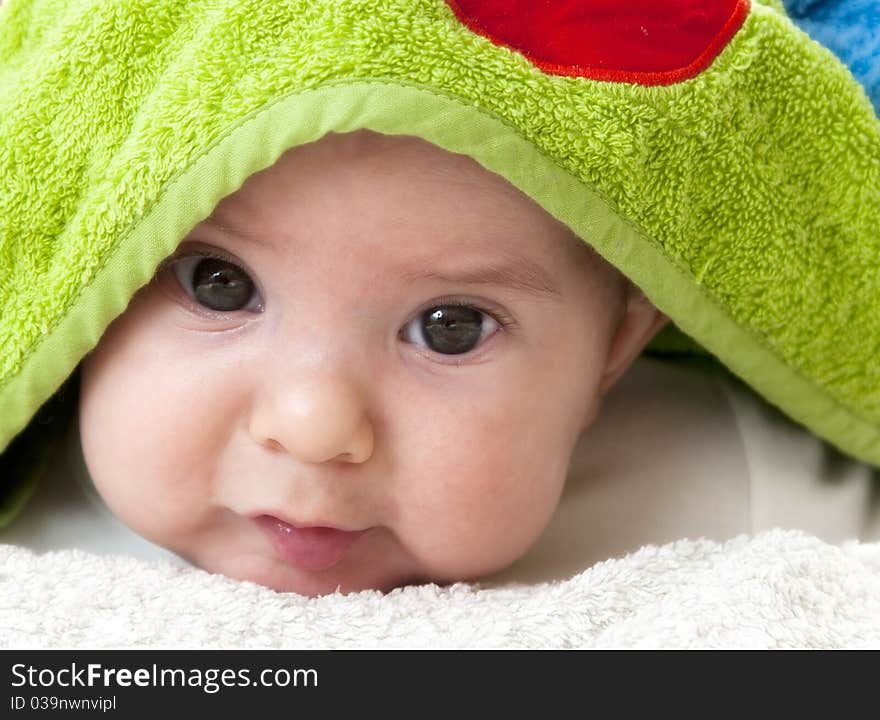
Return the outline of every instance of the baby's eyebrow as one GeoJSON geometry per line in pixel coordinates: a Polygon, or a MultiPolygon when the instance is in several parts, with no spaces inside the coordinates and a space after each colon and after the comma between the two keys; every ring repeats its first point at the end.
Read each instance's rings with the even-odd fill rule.
{"type": "Polygon", "coordinates": [[[216,217],[212,215],[206,218],[202,222],[203,225],[208,225],[218,230],[227,235],[241,239],[263,247],[269,247],[270,243],[260,234],[252,232],[243,226],[234,224],[220,217],[216,217]]]}
{"type": "MultiPolygon", "coordinates": [[[[428,269],[421,269],[402,275],[403,283],[412,283],[422,280],[434,280],[455,284],[486,285],[508,288],[540,297],[559,299],[563,296],[551,275],[541,266],[521,256],[513,256],[500,263],[443,271],[428,269]]],[[[202,221],[223,232],[262,246],[268,246],[266,239],[239,226],[235,226],[219,218],[211,216],[202,221]]]]}
{"type": "Polygon", "coordinates": [[[410,283],[420,280],[436,280],[452,283],[499,286],[512,289],[542,297],[549,297],[561,298],[562,294],[553,279],[544,268],[522,257],[515,257],[498,264],[463,268],[445,272],[428,269],[422,269],[402,275],[403,282],[410,283]]]}

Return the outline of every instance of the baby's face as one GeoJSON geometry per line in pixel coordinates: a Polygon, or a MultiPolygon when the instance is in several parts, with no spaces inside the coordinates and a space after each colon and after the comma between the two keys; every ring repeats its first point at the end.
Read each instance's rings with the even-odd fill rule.
{"type": "Polygon", "coordinates": [[[308,595],[390,588],[410,582],[471,580],[503,568],[523,554],[541,534],[558,503],[573,447],[596,414],[600,396],[613,379],[608,354],[621,311],[622,284],[569,231],[514,188],[473,161],[409,137],[390,137],[361,131],[289,150],[274,166],[253,176],[190,233],[83,362],[80,416],[83,452],[94,484],[116,515],[140,534],[212,572],[308,595]],[[321,530],[295,531],[290,525],[318,525],[365,533],[350,537],[321,530]]]}

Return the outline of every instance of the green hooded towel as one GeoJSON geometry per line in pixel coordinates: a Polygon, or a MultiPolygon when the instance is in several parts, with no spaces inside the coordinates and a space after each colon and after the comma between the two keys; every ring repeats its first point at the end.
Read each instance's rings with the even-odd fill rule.
{"type": "Polygon", "coordinates": [[[650,348],[714,357],[786,414],[851,455],[880,467],[880,123],[865,92],[842,63],[792,24],[778,0],[651,1],[345,0],[8,0],[0,9],[0,452],[0,524],[25,502],[57,420],[50,401],[111,322],[186,234],[252,174],[267,167],[290,147],[359,128],[420,137],[453,152],[466,154],[511,182],[574,231],[634,282],[674,323],[650,348]]]}

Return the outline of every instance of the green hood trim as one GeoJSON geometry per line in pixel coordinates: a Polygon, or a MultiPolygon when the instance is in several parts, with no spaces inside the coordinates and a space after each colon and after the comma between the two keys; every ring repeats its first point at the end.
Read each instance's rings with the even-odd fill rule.
{"type": "Polygon", "coordinates": [[[632,279],[675,324],[740,377],[792,417],[852,455],[880,466],[880,316],[876,300],[880,277],[880,124],[863,90],[842,64],[773,9],[755,2],[741,30],[704,73],[677,85],[648,87],[545,75],[522,57],[467,31],[441,0],[329,3],[89,1],[10,0],[0,11],[0,395],[0,448],[4,448],[67,377],[183,236],[252,174],[272,164],[285,150],[335,132],[367,128],[386,133],[413,135],[474,158],[527,193],[632,279]]]}

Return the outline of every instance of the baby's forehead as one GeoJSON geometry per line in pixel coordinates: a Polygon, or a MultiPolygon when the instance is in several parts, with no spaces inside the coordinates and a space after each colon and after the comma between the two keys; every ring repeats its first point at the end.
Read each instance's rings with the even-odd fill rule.
{"type": "MultiPolygon", "coordinates": [[[[271,166],[249,178],[239,190],[223,199],[204,223],[228,227],[242,236],[276,245],[279,253],[297,252],[295,245],[284,241],[300,232],[301,224],[330,238],[334,233],[359,230],[357,224],[364,214],[372,216],[374,234],[405,239],[398,248],[400,258],[427,258],[426,249],[442,254],[445,248],[470,254],[541,256],[548,271],[563,261],[589,260],[594,253],[579,237],[506,179],[489,170],[467,155],[454,153],[413,135],[387,135],[367,130],[346,133],[330,133],[315,142],[289,149],[271,166]]],[[[364,242],[376,242],[377,238],[364,237],[364,242]]]]}
{"type": "Polygon", "coordinates": [[[532,200],[500,175],[487,169],[470,156],[453,152],[415,135],[390,135],[364,129],[346,133],[328,133],[316,141],[292,148],[283,153],[272,166],[254,176],[276,183],[297,178],[307,183],[318,169],[324,174],[337,174],[341,182],[345,176],[360,175],[365,178],[394,176],[431,185],[434,193],[442,193],[445,188],[456,189],[465,184],[471,192],[495,193],[507,196],[512,201],[534,205],[532,200]]]}

